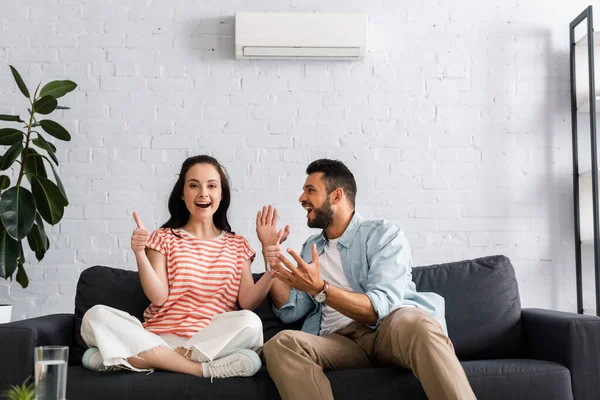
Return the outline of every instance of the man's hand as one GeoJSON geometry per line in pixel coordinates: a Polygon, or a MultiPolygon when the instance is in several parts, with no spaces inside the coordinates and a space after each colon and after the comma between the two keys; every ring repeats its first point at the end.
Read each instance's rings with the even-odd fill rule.
{"type": "Polygon", "coordinates": [[[287,252],[296,260],[297,267],[282,254],[279,254],[278,258],[288,270],[287,270],[280,264],[272,265],[274,272],[274,276],[281,281],[298,290],[303,291],[313,296],[317,294],[323,289],[324,283],[320,275],[320,264],[316,244],[313,244],[312,251],[312,262],[308,265],[293,249],[287,249],[287,252]]]}
{"type": "Polygon", "coordinates": [[[269,245],[280,244],[286,240],[290,232],[290,226],[288,225],[283,229],[278,232],[277,227],[278,213],[276,209],[270,205],[268,207],[264,206],[262,210],[257,213],[256,222],[256,229],[258,238],[264,248],[269,245]],[[279,242],[277,240],[279,236],[279,242]]]}
{"type": "Polygon", "coordinates": [[[148,238],[148,233],[141,221],[141,220],[137,212],[133,212],[133,216],[136,223],[137,227],[133,232],[131,239],[131,247],[135,254],[139,254],[145,252],[146,243],[148,238]]]}

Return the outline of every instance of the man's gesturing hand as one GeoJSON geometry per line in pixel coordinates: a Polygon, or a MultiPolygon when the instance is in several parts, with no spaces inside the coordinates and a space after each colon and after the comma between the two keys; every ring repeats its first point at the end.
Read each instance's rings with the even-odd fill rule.
{"type": "Polygon", "coordinates": [[[278,279],[284,282],[298,290],[306,292],[313,296],[317,294],[323,289],[324,283],[320,275],[320,264],[316,244],[313,244],[312,251],[312,263],[306,263],[293,249],[287,249],[287,252],[293,257],[297,264],[296,266],[282,254],[279,254],[278,258],[288,270],[286,270],[281,264],[271,265],[275,272],[274,276],[278,279]]]}

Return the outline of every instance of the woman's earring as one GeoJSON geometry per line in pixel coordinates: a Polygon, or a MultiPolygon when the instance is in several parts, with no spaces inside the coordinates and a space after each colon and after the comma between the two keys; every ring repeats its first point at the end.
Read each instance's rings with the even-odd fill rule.
{"type": "Polygon", "coordinates": [[[181,196],[181,200],[184,200],[184,198],[185,197],[181,196]]]}

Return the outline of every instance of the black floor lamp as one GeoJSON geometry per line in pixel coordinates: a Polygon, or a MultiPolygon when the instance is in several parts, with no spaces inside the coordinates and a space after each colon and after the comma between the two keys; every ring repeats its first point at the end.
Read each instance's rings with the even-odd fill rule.
{"type": "Polygon", "coordinates": [[[577,132],[577,113],[580,105],[577,100],[576,81],[576,46],[574,30],[582,21],[587,20],[587,36],[578,43],[587,45],[588,73],[588,83],[590,127],[591,162],[591,183],[593,219],[593,232],[589,236],[593,238],[594,258],[595,286],[596,314],[600,317],[600,230],[598,200],[598,175],[596,125],[596,102],[598,98],[596,95],[594,73],[594,38],[592,6],[589,7],[570,23],[570,64],[571,98],[572,135],[573,157],[573,180],[574,202],[575,240],[576,268],[577,294],[577,312],[583,314],[582,266],[581,255],[581,211],[580,202],[588,199],[580,199],[580,179],[578,157],[577,132]]]}

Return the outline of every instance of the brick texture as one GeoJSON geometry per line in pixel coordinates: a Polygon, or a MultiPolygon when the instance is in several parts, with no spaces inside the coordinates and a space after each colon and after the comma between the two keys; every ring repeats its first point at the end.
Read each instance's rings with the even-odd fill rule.
{"type": "MultiPolygon", "coordinates": [[[[297,200],[308,162],[321,156],[342,159],[354,171],[358,184],[357,210],[367,217],[385,217],[403,226],[412,245],[417,266],[495,254],[507,254],[516,268],[523,305],[574,311],[575,306],[568,64],[568,23],[589,3],[577,0],[553,4],[530,0],[493,0],[479,3],[469,0],[406,2],[384,0],[360,1],[256,1],[226,1],[158,0],[146,5],[134,0],[32,0],[24,2],[2,0],[0,27],[0,113],[23,113],[28,105],[13,83],[8,64],[16,66],[31,90],[41,81],[72,78],[80,87],[60,102],[73,109],[52,115],[74,135],[70,143],[57,142],[61,176],[71,201],[61,222],[49,230],[51,247],[44,261],[27,263],[32,286],[23,291],[17,283],[0,281],[0,303],[14,303],[13,320],[51,313],[72,311],[76,281],[81,270],[97,264],[136,269],[129,245],[135,209],[150,230],[167,220],[166,200],[182,161],[189,155],[207,153],[221,159],[230,173],[233,192],[230,220],[234,230],[246,236],[256,250],[260,250],[254,230],[254,218],[261,205],[272,203],[280,207],[282,223],[289,223],[293,230],[287,245],[298,249],[310,233],[297,200]],[[234,16],[236,11],[366,11],[370,20],[369,53],[363,62],[234,61],[234,16]]],[[[256,259],[253,270],[263,271],[262,260],[256,259]]],[[[582,163],[588,158],[584,142],[582,163]]]]}

